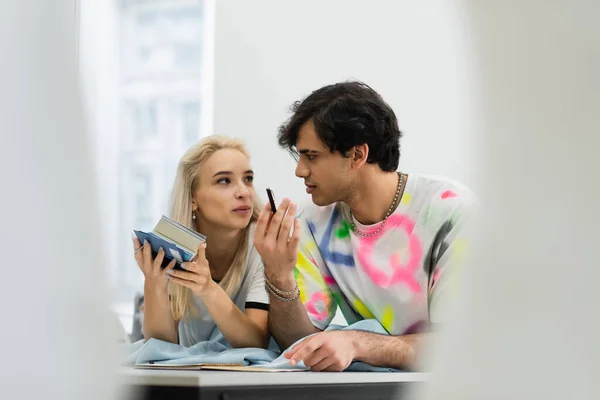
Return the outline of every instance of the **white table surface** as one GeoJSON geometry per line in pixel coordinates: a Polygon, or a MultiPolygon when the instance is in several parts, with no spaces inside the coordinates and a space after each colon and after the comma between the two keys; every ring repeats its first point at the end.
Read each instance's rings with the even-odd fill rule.
{"type": "Polygon", "coordinates": [[[136,369],[124,366],[119,372],[120,380],[123,384],[147,386],[178,386],[211,387],[254,386],[269,385],[320,385],[325,384],[388,383],[423,382],[429,379],[428,373],[354,372],[329,373],[325,372],[246,372],[230,371],[185,371],[136,369]]]}

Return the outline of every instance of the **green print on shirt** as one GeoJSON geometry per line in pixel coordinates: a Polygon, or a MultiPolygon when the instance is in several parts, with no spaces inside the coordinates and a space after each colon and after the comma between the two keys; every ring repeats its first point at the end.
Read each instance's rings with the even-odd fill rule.
{"type": "Polygon", "coordinates": [[[344,219],[341,225],[343,225],[341,227],[336,230],[336,237],[340,239],[344,239],[349,237],[351,229],[350,225],[347,220],[344,219]]]}

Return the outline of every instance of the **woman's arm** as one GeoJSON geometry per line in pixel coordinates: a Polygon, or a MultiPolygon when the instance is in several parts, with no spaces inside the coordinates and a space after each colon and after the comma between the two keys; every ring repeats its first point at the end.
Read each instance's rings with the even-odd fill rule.
{"type": "Polygon", "coordinates": [[[147,242],[142,246],[137,238],[133,238],[133,242],[136,262],[144,275],[144,315],[142,331],[146,340],[154,338],[175,343],[178,343],[177,321],[174,320],[170,309],[169,296],[167,288],[168,278],[168,273],[175,265],[175,260],[171,261],[165,270],[161,270],[161,265],[164,258],[164,250],[161,249],[153,261],[152,256],[151,245],[147,242]]]}
{"type": "Polygon", "coordinates": [[[233,348],[246,347],[266,348],[268,344],[269,334],[267,326],[267,318],[268,312],[264,310],[247,310],[246,314],[242,312],[225,291],[212,279],[208,262],[205,256],[205,245],[201,245],[195,261],[182,264],[186,271],[173,270],[169,271],[172,282],[188,288],[203,301],[208,311],[213,318],[217,327],[233,348]]]}
{"type": "Polygon", "coordinates": [[[208,289],[202,298],[205,305],[225,339],[235,348],[244,347],[249,347],[266,348],[268,344],[269,334],[267,324],[268,311],[259,309],[248,309],[243,313],[220,286],[212,280],[208,289]]]}
{"type": "Polygon", "coordinates": [[[172,315],[169,302],[169,295],[166,287],[151,285],[146,282],[144,286],[144,306],[143,333],[146,340],[153,338],[174,343],[178,343],[178,335],[177,324],[172,315]]]}

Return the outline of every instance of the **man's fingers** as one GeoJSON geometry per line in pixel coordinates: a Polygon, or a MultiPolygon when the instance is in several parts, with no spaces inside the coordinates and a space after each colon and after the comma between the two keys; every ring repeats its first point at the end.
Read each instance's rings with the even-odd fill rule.
{"type": "MultiPolygon", "coordinates": [[[[335,360],[331,358],[324,358],[319,362],[311,366],[310,365],[311,370],[315,372],[332,371],[337,371],[335,362],[335,360]]],[[[305,363],[306,365],[306,360],[305,363]]]]}
{"type": "Polygon", "coordinates": [[[295,365],[301,361],[310,354],[317,350],[322,345],[322,341],[317,333],[315,337],[299,349],[291,356],[290,361],[290,365],[295,365]]]}
{"type": "MultiPolygon", "coordinates": [[[[323,346],[311,353],[306,355],[303,359],[304,365],[311,368],[314,366],[324,361],[329,359],[331,364],[332,353],[331,355],[323,346]]],[[[328,366],[329,364],[325,365],[328,366]]]]}
{"type": "Polygon", "coordinates": [[[254,236],[255,238],[255,244],[257,240],[262,240],[266,233],[268,228],[268,220],[269,222],[271,212],[269,204],[267,203],[260,214],[258,219],[256,223],[254,236]]]}
{"type": "Polygon", "coordinates": [[[284,352],[284,356],[289,359],[290,358],[295,354],[303,347],[310,343],[313,338],[314,340],[314,336],[310,336],[301,341],[301,342],[294,345],[290,348],[288,349],[284,352]]]}
{"type": "Polygon", "coordinates": [[[296,203],[290,203],[286,214],[282,222],[281,227],[279,234],[278,241],[279,246],[287,246],[288,241],[290,237],[290,232],[294,222],[297,208],[296,203]]]}
{"type": "Polygon", "coordinates": [[[284,357],[291,359],[297,352],[308,339],[305,339],[304,341],[296,345],[284,352],[284,357]]]}
{"type": "Polygon", "coordinates": [[[301,237],[301,225],[299,219],[300,218],[295,218],[293,223],[294,229],[292,236],[289,241],[287,246],[291,256],[295,255],[298,251],[299,244],[301,237]]]}
{"type": "Polygon", "coordinates": [[[285,198],[280,205],[275,214],[272,218],[269,225],[267,235],[266,234],[267,240],[271,240],[276,242],[281,228],[281,224],[284,217],[286,213],[290,203],[289,199],[285,198]]]}
{"type": "Polygon", "coordinates": [[[341,366],[336,362],[334,361],[333,363],[326,367],[318,371],[321,372],[340,372],[344,371],[347,367],[345,367],[345,368],[341,366]]]}
{"type": "Polygon", "coordinates": [[[267,215],[266,231],[267,233],[269,229],[271,225],[271,224],[274,214],[269,209],[269,213],[267,215]]]}

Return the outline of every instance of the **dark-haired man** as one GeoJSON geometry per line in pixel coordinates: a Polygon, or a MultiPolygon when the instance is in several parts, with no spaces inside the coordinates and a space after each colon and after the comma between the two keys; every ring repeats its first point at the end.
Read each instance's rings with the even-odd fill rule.
{"type": "Polygon", "coordinates": [[[302,361],[316,371],[343,371],[354,360],[374,365],[404,369],[417,368],[419,348],[435,326],[447,320],[449,307],[467,243],[466,225],[475,197],[466,187],[449,180],[397,172],[400,153],[400,132],[395,114],[377,92],[362,82],[345,82],[319,88],[292,108],[293,116],[279,129],[279,144],[297,157],[296,175],[303,179],[313,202],[296,218],[297,206],[285,198],[274,215],[266,206],[257,223],[254,242],[263,259],[267,286],[271,297],[269,328],[282,348],[287,348],[300,338],[316,333],[286,353],[292,364],[302,361]],[[377,319],[390,335],[347,330],[321,332],[330,324],[338,306],[349,324],[364,319],[377,319]]]}

